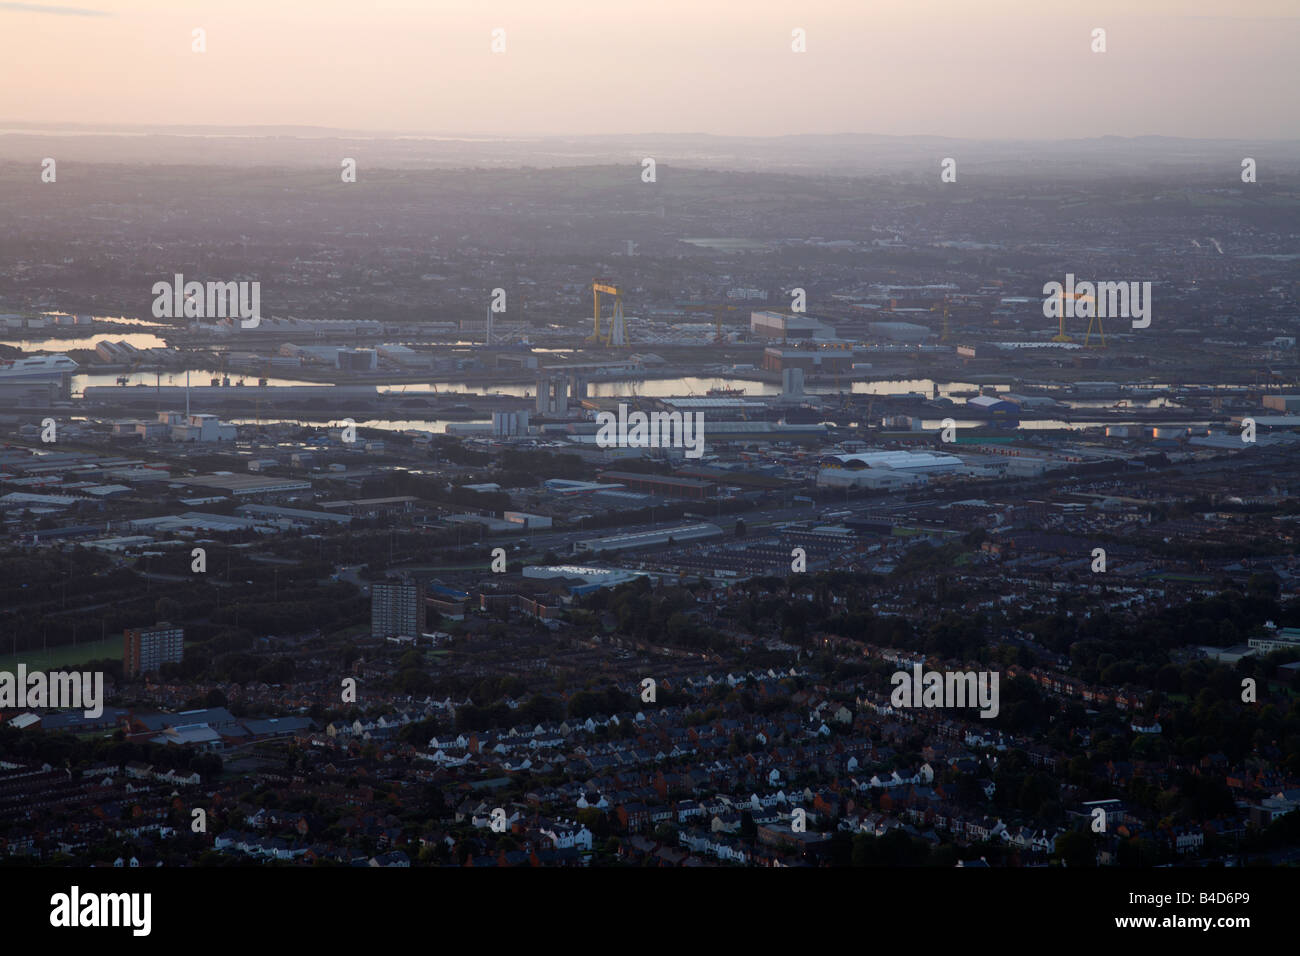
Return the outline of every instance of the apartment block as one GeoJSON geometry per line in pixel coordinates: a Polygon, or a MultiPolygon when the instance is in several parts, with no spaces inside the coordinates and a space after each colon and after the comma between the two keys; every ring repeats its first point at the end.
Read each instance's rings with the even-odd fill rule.
{"type": "Polygon", "coordinates": [[[124,673],[129,676],[157,672],[164,663],[181,663],[183,656],[183,643],[184,629],[164,621],[151,627],[124,630],[124,673]]]}

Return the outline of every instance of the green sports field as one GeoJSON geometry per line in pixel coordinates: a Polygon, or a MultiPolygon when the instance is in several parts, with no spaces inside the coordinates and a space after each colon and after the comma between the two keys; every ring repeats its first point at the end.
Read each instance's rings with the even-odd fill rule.
{"type": "Polygon", "coordinates": [[[21,652],[16,655],[11,653],[0,653],[0,670],[13,672],[18,663],[25,663],[29,669],[40,669],[44,670],[73,668],[90,660],[107,658],[121,660],[123,653],[123,640],[120,635],[93,642],[51,647],[45,654],[39,649],[21,652]]]}

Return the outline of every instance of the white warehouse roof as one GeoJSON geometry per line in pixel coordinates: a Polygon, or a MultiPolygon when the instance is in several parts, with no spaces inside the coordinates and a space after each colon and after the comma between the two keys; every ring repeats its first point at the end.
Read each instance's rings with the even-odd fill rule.
{"type": "Polygon", "coordinates": [[[902,471],[930,471],[955,470],[963,466],[962,460],[955,456],[942,453],[902,451],[869,452],[868,453],[835,455],[830,457],[845,465],[902,471]]]}

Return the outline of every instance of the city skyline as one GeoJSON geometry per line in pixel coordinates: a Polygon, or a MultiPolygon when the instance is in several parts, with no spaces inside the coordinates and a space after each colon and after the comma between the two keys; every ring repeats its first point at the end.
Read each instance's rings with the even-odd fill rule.
{"type": "MultiPolygon", "coordinates": [[[[18,928],[102,928],[186,945],[203,901],[232,897],[258,941],[374,940],[416,894],[470,892],[500,869],[539,870],[523,913],[553,920],[582,878],[603,882],[618,939],[632,926],[612,890],[694,869],[725,885],[745,870],[862,871],[884,912],[929,926],[955,890],[969,913],[998,914],[1023,938],[1147,928],[1239,930],[1269,926],[1283,872],[1300,867],[1300,79],[1296,0],[1092,2],[913,0],[724,3],[490,0],[0,0],[0,149],[0,703],[0,865],[22,876],[5,913],[18,928]],[[327,893],[348,908],[313,919],[327,893]]],[[[937,930],[968,946],[971,927],[951,920],[937,930]]]]}

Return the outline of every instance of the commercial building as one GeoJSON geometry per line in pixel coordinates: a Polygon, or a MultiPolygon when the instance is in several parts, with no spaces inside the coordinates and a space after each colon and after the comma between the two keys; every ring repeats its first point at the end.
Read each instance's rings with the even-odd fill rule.
{"type": "Polygon", "coordinates": [[[117,364],[127,363],[133,361],[139,351],[136,347],[125,341],[113,341],[105,340],[96,344],[95,349],[96,354],[104,363],[117,364]]]}
{"type": "Polygon", "coordinates": [[[60,509],[74,506],[88,499],[81,496],[61,495],[45,495],[23,492],[10,492],[0,497],[0,506],[5,508],[16,507],[36,513],[49,513],[49,509],[60,509]]]}
{"type": "MultiPolygon", "coordinates": [[[[231,441],[236,438],[236,426],[222,423],[215,414],[194,414],[187,416],[175,411],[163,411],[158,413],[158,424],[165,426],[170,432],[171,439],[175,441],[187,441],[208,442],[231,441]]],[[[136,431],[145,438],[156,437],[148,427],[148,423],[144,423],[146,427],[136,431]]]]}
{"type": "Polygon", "coordinates": [[[835,337],[835,329],[819,320],[803,314],[795,314],[770,311],[753,311],[750,320],[750,333],[757,338],[781,342],[815,339],[829,339],[835,337]]]}
{"type": "Polygon", "coordinates": [[[542,484],[547,490],[562,496],[569,496],[622,490],[625,486],[617,483],[591,482],[560,478],[545,479],[542,484]]]}
{"type": "Polygon", "coordinates": [[[430,353],[418,352],[405,345],[397,344],[377,346],[375,351],[380,359],[403,368],[424,369],[431,369],[433,365],[433,357],[430,353]]]}
{"type": "Polygon", "coordinates": [[[1259,653],[1267,654],[1279,650],[1300,650],[1300,628],[1293,628],[1285,627],[1278,629],[1266,627],[1269,632],[1265,638],[1248,638],[1248,646],[1259,653]]]}
{"type": "Polygon", "coordinates": [[[264,505],[249,504],[235,507],[236,514],[253,518],[306,527],[323,525],[346,526],[353,521],[352,515],[264,505]]]}
{"type": "Polygon", "coordinates": [[[576,552],[598,553],[604,551],[618,551],[665,546],[670,543],[680,544],[723,536],[723,530],[715,524],[700,523],[636,533],[622,534],[577,541],[574,546],[576,552]]]}
{"type": "MultiPolygon", "coordinates": [[[[0,379],[0,407],[13,408],[27,407],[36,408],[46,408],[54,401],[69,398],[69,385],[51,381],[20,381],[16,382],[0,379]]],[[[67,383],[70,383],[71,376],[63,376],[67,383]]]]}
{"type": "Polygon", "coordinates": [[[529,413],[526,409],[521,411],[493,411],[492,416],[492,433],[494,437],[527,436],[529,428],[529,413]]]}
{"type": "Polygon", "coordinates": [[[888,451],[833,455],[828,457],[827,463],[851,470],[870,469],[883,469],[903,472],[924,473],[948,473],[960,470],[964,467],[962,460],[956,456],[938,452],[918,452],[899,450],[888,451]]]}
{"type": "Polygon", "coordinates": [[[124,630],[124,674],[131,676],[156,672],[164,663],[180,663],[183,658],[183,642],[184,630],[167,622],[161,622],[152,627],[124,630]]]}
{"type": "Polygon", "coordinates": [[[279,350],[279,357],[296,361],[301,364],[333,365],[337,368],[339,347],[335,346],[302,346],[291,343],[284,343],[279,350]]]}
{"type": "Polygon", "coordinates": [[[763,361],[763,368],[769,371],[784,372],[789,369],[799,369],[805,374],[846,374],[853,369],[853,356],[851,352],[841,350],[825,351],[810,349],[789,349],[769,347],[764,350],[763,361]]]}
{"type": "Polygon", "coordinates": [[[818,474],[816,484],[820,487],[863,487],[877,489],[903,488],[926,483],[931,475],[952,473],[965,469],[965,463],[958,457],[942,453],[901,451],[885,451],[856,454],[845,454],[828,456],[818,474]]]}
{"type": "MultiPolygon", "coordinates": [[[[263,316],[258,326],[241,330],[241,338],[246,333],[254,337],[268,337],[289,335],[320,339],[355,339],[361,336],[378,336],[384,333],[384,324],[377,320],[346,320],[324,319],[272,318],[263,316]]],[[[232,318],[218,321],[218,326],[231,324],[232,318]]]]}
{"type": "Polygon", "coordinates": [[[400,637],[418,637],[423,629],[422,603],[420,599],[420,588],[413,584],[376,583],[371,586],[372,609],[371,636],[377,638],[400,637]]]}
{"type": "Polygon", "coordinates": [[[602,480],[611,479],[630,489],[666,497],[700,500],[715,496],[717,492],[717,486],[715,482],[705,480],[630,472],[606,471],[601,474],[602,480]]]}
{"type": "Polygon", "coordinates": [[[427,586],[427,595],[424,602],[426,609],[432,609],[443,618],[454,620],[464,620],[469,595],[467,591],[451,588],[435,580],[427,586]]]}
{"type": "Polygon", "coordinates": [[[356,371],[374,371],[377,367],[377,354],[374,349],[340,349],[336,356],[336,364],[338,369],[356,371]]]}
{"type": "Polygon", "coordinates": [[[1012,428],[1019,426],[1020,406],[1015,403],[987,395],[980,395],[969,399],[966,403],[965,407],[968,412],[977,417],[984,419],[997,426],[1012,428]]]}
{"type": "Polygon", "coordinates": [[[935,337],[935,333],[927,326],[905,322],[870,322],[867,329],[872,337],[895,342],[914,344],[919,344],[931,338],[935,337]]]}
{"type": "Polygon", "coordinates": [[[332,514],[346,513],[358,517],[371,518],[383,515],[410,513],[419,499],[412,496],[392,496],[379,498],[329,501],[319,503],[319,508],[332,514]]]}
{"type": "Polygon", "coordinates": [[[1300,412],[1300,394],[1276,394],[1272,395],[1265,395],[1262,400],[1264,408],[1282,412],[1300,412]]]}
{"type": "Polygon", "coordinates": [[[526,529],[547,528],[552,527],[553,521],[549,516],[543,516],[515,511],[504,511],[503,520],[512,524],[518,525],[526,529]]]}
{"type": "Polygon", "coordinates": [[[182,514],[130,519],[126,523],[131,530],[158,536],[189,532],[225,532],[248,531],[260,533],[272,533],[281,529],[275,524],[255,518],[247,518],[221,514],[194,512],[186,512],[182,514]]]}
{"type": "Polygon", "coordinates": [[[312,488],[310,481],[268,477],[252,474],[226,474],[216,473],[209,476],[175,479],[177,484],[219,492],[238,497],[260,494],[274,494],[305,490],[312,488]]]}
{"type": "Polygon", "coordinates": [[[518,533],[522,527],[517,523],[479,514],[471,514],[443,515],[442,522],[453,527],[460,526],[473,526],[477,537],[479,527],[487,534],[512,533],[518,533]]]}
{"type": "Polygon", "coordinates": [[[616,568],[597,568],[573,565],[541,566],[524,566],[522,573],[525,578],[548,579],[560,579],[567,582],[571,581],[580,582],[569,586],[570,593],[576,595],[587,594],[606,587],[614,587],[646,575],[642,572],[616,568]]]}
{"type": "MultiPolygon", "coordinates": [[[[1242,428],[1245,417],[1250,417],[1260,432],[1288,431],[1300,428],[1300,415],[1293,414],[1281,415],[1257,415],[1250,416],[1233,416],[1233,426],[1238,429],[1242,428]]],[[[1156,431],[1156,437],[1165,437],[1163,432],[1159,427],[1156,431]]],[[[1230,442],[1233,437],[1239,440],[1239,436],[1223,436],[1230,442]]],[[[1235,447],[1229,443],[1229,447],[1235,447]]]]}

